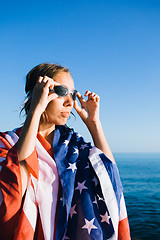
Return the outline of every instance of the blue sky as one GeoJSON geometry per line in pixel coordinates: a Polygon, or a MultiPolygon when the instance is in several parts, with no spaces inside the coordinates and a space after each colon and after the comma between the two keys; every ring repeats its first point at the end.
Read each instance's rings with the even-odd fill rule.
{"type": "MultiPolygon", "coordinates": [[[[100,95],[101,99],[100,106],[100,116],[106,137],[113,152],[160,152],[160,69],[159,65],[160,59],[160,2],[153,0],[107,1],[109,0],[99,1],[29,1],[2,1],[0,11],[0,51],[1,55],[0,62],[0,72],[1,76],[0,95],[1,112],[0,129],[2,131],[12,129],[20,125],[24,119],[19,117],[19,108],[25,97],[24,90],[25,76],[30,69],[36,65],[43,62],[51,62],[61,64],[69,68],[75,81],[75,86],[82,94],[87,90],[93,91],[100,95]]],[[[91,139],[84,125],[77,116],[75,121],[73,117],[68,123],[83,135],[87,141],[91,139]]]]}

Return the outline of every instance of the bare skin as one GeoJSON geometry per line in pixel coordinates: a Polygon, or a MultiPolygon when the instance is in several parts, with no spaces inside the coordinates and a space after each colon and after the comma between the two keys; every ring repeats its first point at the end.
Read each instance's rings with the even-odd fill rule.
{"type": "Polygon", "coordinates": [[[67,120],[72,109],[74,107],[77,112],[83,121],[86,125],[93,139],[94,145],[102,151],[108,158],[114,162],[114,158],[108,144],[103,131],[99,117],[99,96],[92,92],[86,90],[85,96],[87,99],[86,101],[79,92],[77,96],[81,106],[78,105],[78,101],[73,102],[72,98],[69,94],[65,97],[60,97],[54,93],[49,94],[49,88],[53,89],[54,85],[60,84],[66,86],[70,90],[74,90],[74,83],[72,78],[70,74],[65,72],[61,72],[54,77],[54,80],[46,76],[44,78],[40,77],[39,78],[34,88],[33,93],[30,110],[28,114],[20,135],[17,145],[21,171],[22,181],[22,194],[24,195],[27,186],[28,178],[28,174],[27,167],[24,160],[32,153],[35,147],[36,136],[38,131],[51,145],[52,143],[55,127],[55,125],[62,125],[66,124],[67,120]],[[40,124],[40,120],[41,114],[45,111],[47,115],[47,121],[40,124]]]}

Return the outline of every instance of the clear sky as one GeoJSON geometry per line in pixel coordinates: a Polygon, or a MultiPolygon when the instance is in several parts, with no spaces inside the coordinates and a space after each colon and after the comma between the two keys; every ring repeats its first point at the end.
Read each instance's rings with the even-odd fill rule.
{"type": "MultiPolygon", "coordinates": [[[[24,119],[19,117],[19,107],[22,103],[25,96],[24,91],[25,77],[27,73],[31,68],[40,63],[45,62],[59,63],[69,68],[75,81],[75,86],[83,95],[86,90],[93,91],[100,95],[101,99],[100,106],[101,111],[100,116],[106,137],[113,152],[160,152],[160,0],[113,0],[101,0],[47,1],[28,1],[2,1],[0,8],[0,73],[1,77],[0,92],[0,105],[1,109],[0,130],[4,131],[20,126],[24,119]]],[[[73,127],[83,135],[87,141],[91,139],[84,125],[77,115],[76,120],[72,117],[68,124],[73,127]]]]}

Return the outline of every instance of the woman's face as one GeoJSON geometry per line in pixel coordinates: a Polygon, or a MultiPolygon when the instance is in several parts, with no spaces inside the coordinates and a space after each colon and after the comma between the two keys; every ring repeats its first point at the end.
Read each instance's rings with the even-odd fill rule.
{"type": "MultiPolygon", "coordinates": [[[[55,99],[51,101],[48,105],[46,109],[46,111],[48,118],[49,122],[53,123],[56,125],[62,125],[66,124],[68,118],[73,107],[73,100],[71,95],[69,94],[65,97],[59,97],[59,96],[55,99]]],[[[65,86],[70,90],[74,90],[74,83],[70,73],[64,72],[60,72],[62,73],[59,73],[53,77],[53,80],[60,84],[65,86]]]]}

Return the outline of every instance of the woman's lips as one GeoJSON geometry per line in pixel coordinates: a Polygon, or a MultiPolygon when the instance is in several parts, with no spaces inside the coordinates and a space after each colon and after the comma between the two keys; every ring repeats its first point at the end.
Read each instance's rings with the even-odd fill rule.
{"type": "Polygon", "coordinates": [[[61,112],[61,114],[64,118],[68,118],[70,116],[70,112],[61,112]]]}

